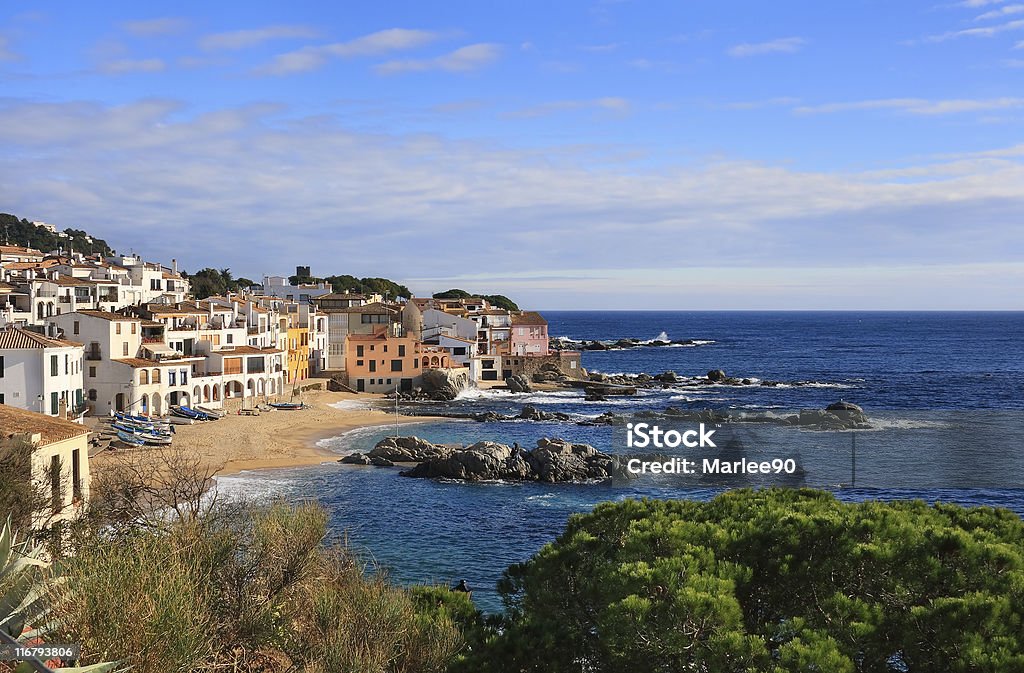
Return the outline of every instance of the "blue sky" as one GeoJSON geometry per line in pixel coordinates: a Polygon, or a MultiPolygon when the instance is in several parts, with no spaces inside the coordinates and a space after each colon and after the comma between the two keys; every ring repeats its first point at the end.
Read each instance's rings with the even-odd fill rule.
{"type": "Polygon", "coordinates": [[[306,264],[319,274],[381,275],[401,280],[421,294],[451,287],[505,293],[537,308],[820,309],[1023,309],[1024,276],[1024,4],[1003,0],[814,3],[606,0],[554,2],[198,3],[4,3],[0,19],[0,210],[61,225],[79,227],[154,259],[176,258],[187,271],[215,265],[255,279],[306,264]]]}

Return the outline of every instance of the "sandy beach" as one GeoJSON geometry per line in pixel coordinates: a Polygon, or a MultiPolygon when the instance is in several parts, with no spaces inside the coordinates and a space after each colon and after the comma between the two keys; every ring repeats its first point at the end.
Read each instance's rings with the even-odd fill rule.
{"type": "MultiPolygon", "coordinates": [[[[205,465],[216,470],[219,475],[233,474],[245,470],[292,467],[317,464],[338,459],[339,455],[316,445],[319,440],[337,436],[351,430],[367,427],[395,424],[395,414],[382,410],[359,408],[355,403],[351,409],[329,406],[339,402],[359,403],[379,400],[381,396],[326,392],[308,392],[303,395],[303,401],[311,407],[298,411],[281,411],[263,412],[258,416],[237,415],[238,402],[231,403],[224,409],[229,413],[219,420],[200,424],[175,426],[174,448],[189,451],[200,457],[205,465]]],[[[101,471],[105,462],[119,454],[106,451],[90,458],[92,470],[101,471]]],[[[419,416],[399,416],[398,421],[403,424],[418,423],[441,419],[419,416]]]]}

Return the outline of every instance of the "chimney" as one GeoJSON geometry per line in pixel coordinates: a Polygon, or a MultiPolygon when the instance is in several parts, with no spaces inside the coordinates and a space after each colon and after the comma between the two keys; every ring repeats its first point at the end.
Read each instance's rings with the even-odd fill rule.
{"type": "Polygon", "coordinates": [[[176,259],[172,259],[172,270],[175,275],[178,273],[177,263],[176,259]]]}

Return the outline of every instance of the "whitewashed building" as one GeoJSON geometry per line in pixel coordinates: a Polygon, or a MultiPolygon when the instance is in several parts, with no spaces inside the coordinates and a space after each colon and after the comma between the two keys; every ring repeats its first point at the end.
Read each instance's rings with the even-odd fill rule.
{"type": "Polygon", "coordinates": [[[80,421],[85,409],[83,387],[83,346],[78,343],[50,337],[18,327],[10,326],[0,330],[0,403],[26,410],[80,421]]]}

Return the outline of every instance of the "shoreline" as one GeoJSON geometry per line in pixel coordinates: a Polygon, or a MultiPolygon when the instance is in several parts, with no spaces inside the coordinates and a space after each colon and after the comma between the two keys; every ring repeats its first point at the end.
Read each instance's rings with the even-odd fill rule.
{"type": "MultiPolygon", "coordinates": [[[[198,458],[204,468],[214,470],[214,477],[235,475],[243,471],[277,469],[315,465],[339,460],[343,455],[317,445],[320,441],[365,428],[394,426],[395,415],[384,410],[366,407],[340,408],[329,406],[341,402],[369,403],[383,399],[381,395],[315,391],[304,393],[305,401],[311,407],[298,411],[282,411],[264,412],[257,416],[242,416],[235,413],[240,405],[236,402],[225,405],[226,417],[200,424],[176,426],[172,449],[198,458]]],[[[101,472],[106,464],[127,455],[145,456],[145,450],[121,451],[99,453],[89,459],[93,472],[101,472]]],[[[448,421],[443,417],[398,415],[399,425],[448,421]]]]}

